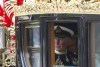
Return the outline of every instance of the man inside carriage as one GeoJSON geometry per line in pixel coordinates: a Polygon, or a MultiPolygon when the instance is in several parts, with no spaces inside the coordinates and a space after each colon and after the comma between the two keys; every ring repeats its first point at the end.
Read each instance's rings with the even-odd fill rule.
{"type": "Polygon", "coordinates": [[[54,33],[55,31],[55,40],[54,38],[55,42],[54,40],[55,44],[55,55],[56,65],[60,65],[71,66],[77,66],[78,64],[78,58],[77,43],[77,38],[75,34],[74,36],[74,32],[70,29],[63,26],[55,26],[54,30],[55,28],[54,33]]]}

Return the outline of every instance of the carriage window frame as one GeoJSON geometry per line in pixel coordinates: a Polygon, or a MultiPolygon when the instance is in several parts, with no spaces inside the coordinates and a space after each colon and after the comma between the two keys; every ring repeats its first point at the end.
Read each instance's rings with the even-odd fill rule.
{"type": "Polygon", "coordinates": [[[53,17],[55,16],[51,17],[53,16],[42,16],[40,17],[41,21],[41,34],[42,32],[41,37],[42,35],[41,40],[43,41],[41,41],[43,46],[45,47],[42,48],[44,53],[43,62],[43,67],[49,67],[47,66],[51,67],[53,66],[49,64],[51,64],[51,59],[49,58],[51,58],[50,54],[51,56],[50,52],[51,48],[49,47],[51,47],[50,42],[50,36],[47,35],[50,35],[50,23],[54,22],[55,24],[55,21],[74,21],[72,20],[76,21],[74,20],[78,21],[78,28],[79,26],[78,31],[79,31],[78,34],[79,34],[78,39],[78,43],[81,45],[78,45],[78,49],[79,47],[78,51],[79,49],[78,54],[79,57],[78,58],[79,62],[78,67],[88,67],[88,62],[89,64],[88,59],[88,52],[87,54],[88,49],[87,45],[89,45],[86,43],[89,43],[85,40],[87,40],[87,30],[85,26],[86,26],[86,19],[85,19],[81,16],[77,17],[69,16],[59,16],[53,17]]]}

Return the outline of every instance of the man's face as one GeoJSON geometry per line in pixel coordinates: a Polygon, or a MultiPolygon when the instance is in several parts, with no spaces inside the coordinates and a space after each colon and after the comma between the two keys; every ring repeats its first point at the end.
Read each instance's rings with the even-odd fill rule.
{"type": "Polygon", "coordinates": [[[55,38],[55,50],[58,51],[62,52],[66,52],[67,47],[69,44],[69,38],[55,38]]]}

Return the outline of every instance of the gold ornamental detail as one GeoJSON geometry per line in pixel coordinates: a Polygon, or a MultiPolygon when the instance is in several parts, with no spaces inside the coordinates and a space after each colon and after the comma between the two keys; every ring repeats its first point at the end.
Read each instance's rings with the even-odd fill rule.
{"type": "Polygon", "coordinates": [[[83,14],[100,14],[100,1],[95,2],[89,1],[79,2],[75,1],[65,2],[66,1],[59,2],[55,1],[50,3],[44,2],[40,2],[32,4],[33,3],[26,2],[21,6],[14,6],[15,16],[27,15],[32,14],[40,14],[55,13],[68,13],[83,14]]]}

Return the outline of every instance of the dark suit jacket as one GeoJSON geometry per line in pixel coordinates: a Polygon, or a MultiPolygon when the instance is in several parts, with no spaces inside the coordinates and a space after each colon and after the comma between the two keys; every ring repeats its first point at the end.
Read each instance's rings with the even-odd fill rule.
{"type": "Polygon", "coordinates": [[[56,61],[59,55],[61,61],[62,61],[65,66],[76,66],[78,65],[73,63],[74,60],[77,60],[76,63],[77,63],[78,59],[78,54],[76,53],[67,52],[67,54],[55,54],[55,59],[56,61]],[[67,58],[67,62],[66,60],[67,58]]]}

